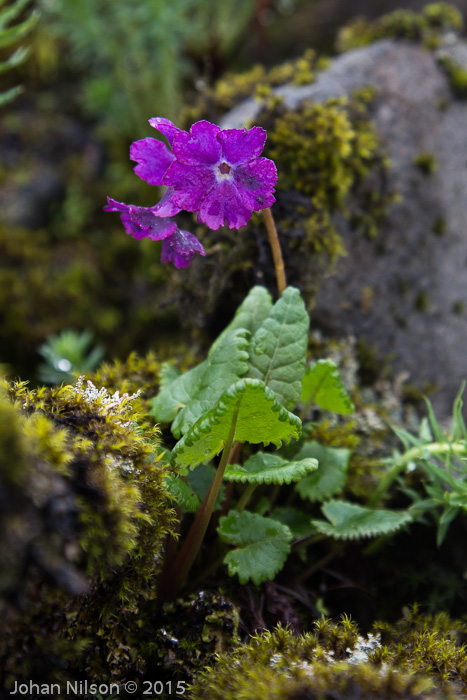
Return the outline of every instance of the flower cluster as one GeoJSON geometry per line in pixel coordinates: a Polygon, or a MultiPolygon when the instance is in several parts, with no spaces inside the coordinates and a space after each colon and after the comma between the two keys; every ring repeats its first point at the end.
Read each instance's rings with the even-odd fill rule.
{"type": "Polygon", "coordinates": [[[163,218],[154,211],[156,207],[141,207],[125,204],[108,198],[108,204],[105,208],[106,211],[116,211],[120,213],[121,220],[127,233],[138,240],[145,237],[155,241],[163,240],[161,258],[161,262],[173,262],[176,268],[183,268],[188,266],[196,252],[203,256],[205,255],[204,247],[193,234],[178,228],[176,222],[171,218],[163,218]]]}
{"type": "Polygon", "coordinates": [[[134,169],[136,174],[151,185],[164,185],[168,188],[160,202],[153,207],[139,207],[118,202],[109,198],[106,210],[119,212],[127,233],[138,239],[144,237],[163,241],[161,262],[171,261],[179,268],[189,265],[195,252],[205,256],[204,248],[195,236],[178,228],[172,217],[183,210],[197,213],[198,221],[215,230],[226,223],[234,230],[246,225],[252,213],[271,206],[275,200],[273,194],[278,175],[273,161],[260,156],[266,140],[266,131],[261,128],[222,130],[217,126],[206,121],[196,122],[187,133],[165,118],[153,118],[148,122],[167,139],[170,149],[161,141],[150,137],[134,142],[130,150],[130,156],[137,164],[134,169]]]}

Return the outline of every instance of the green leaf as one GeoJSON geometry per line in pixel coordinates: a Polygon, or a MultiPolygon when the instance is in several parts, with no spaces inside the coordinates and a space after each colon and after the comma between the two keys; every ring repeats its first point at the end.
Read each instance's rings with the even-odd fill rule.
{"type": "Polygon", "coordinates": [[[465,390],[466,382],[462,382],[462,383],[453,405],[453,433],[452,437],[453,441],[458,441],[467,440],[467,430],[462,413],[463,405],[462,397],[465,390]]]}
{"type": "Polygon", "coordinates": [[[344,415],[350,414],[354,412],[355,408],[341,379],[336,363],[329,359],[321,359],[312,365],[307,367],[303,379],[300,400],[305,404],[314,403],[321,407],[320,408],[344,415]]]}
{"type": "Polygon", "coordinates": [[[300,481],[295,487],[300,496],[313,502],[326,500],[340,492],[345,484],[350,455],[350,450],[343,448],[326,447],[315,441],[311,441],[304,444],[296,456],[296,459],[312,458],[317,460],[319,464],[318,470],[300,481]]]}
{"type": "Polygon", "coordinates": [[[150,415],[158,421],[165,422],[173,422],[171,429],[176,438],[183,434],[199,419],[201,415],[212,407],[223,393],[247,371],[247,363],[248,355],[246,351],[248,344],[247,333],[246,329],[235,329],[224,336],[222,342],[217,343],[211,349],[206,360],[191,370],[174,379],[174,371],[168,370],[166,366],[162,389],[156,397],[151,400],[151,408],[150,415]]]}
{"type": "Polygon", "coordinates": [[[432,432],[437,442],[441,442],[445,441],[446,437],[443,432],[441,427],[438,422],[435,416],[431,403],[426,397],[425,400],[428,416],[432,432]]]}
{"type": "Polygon", "coordinates": [[[280,522],[288,526],[294,538],[299,538],[308,537],[316,533],[316,528],[311,524],[309,515],[297,508],[290,506],[282,506],[274,509],[270,514],[271,518],[280,522]]]}
{"type": "Polygon", "coordinates": [[[451,523],[459,513],[459,506],[447,505],[441,516],[438,524],[437,539],[437,546],[440,547],[444,540],[447,533],[449,527],[451,523]]]}
{"type": "Polygon", "coordinates": [[[0,74],[7,71],[18,66],[26,60],[30,52],[29,48],[19,47],[6,61],[0,62],[0,74]]]}
{"type": "Polygon", "coordinates": [[[229,575],[238,575],[240,581],[243,585],[251,579],[257,586],[265,580],[272,580],[282,568],[290,551],[289,543],[292,538],[292,534],[287,526],[274,520],[246,511],[241,512],[231,511],[228,516],[221,517],[218,531],[221,541],[238,547],[226,555],[224,561],[228,566],[229,575]]]}
{"type": "MultiPolygon", "coordinates": [[[[26,20],[9,28],[2,28],[0,32],[0,50],[17,42],[33,29],[36,24],[39,17],[39,11],[34,10],[26,20]]],[[[0,15],[0,23],[2,19],[0,15]]]]}
{"type": "Polygon", "coordinates": [[[272,298],[267,289],[261,286],[254,286],[251,290],[243,302],[238,308],[232,321],[216,340],[214,345],[221,342],[226,334],[234,330],[242,328],[248,330],[253,336],[268,316],[272,307],[272,298]]]}
{"type": "MultiPolygon", "coordinates": [[[[18,17],[23,10],[30,2],[30,0],[17,0],[5,8],[0,10],[0,32],[11,22],[18,17]]],[[[0,7],[5,3],[0,2],[0,7]]]]}
{"type": "Polygon", "coordinates": [[[308,338],[309,318],[302,299],[299,290],[293,287],[288,287],[283,293],[261,325],[252,336],[249,352],[249,369],[246,377],[260,379],[275,392],[280,403],[288,409],[294,408],[299,398],[304,371],[308,338]]]}
{"type": "Polygon", "coordinates": [[[0,92],[0,107],[12,101],[25,90],[22,86],[15,86],[4,92],[0,92]]]}
{"type": "Polygon", "coordinates": [[[318,520],[312,520],[312,524],[322,533],[338,539],[356,539],[381,535],[395,532],[411,521],[411,516],[408,512],[385,510],[381,509],[376,510],[343,501],[334,500],[326,503],[322,506],[322,511],[330,522],[318,520]]]}
{"type": "Polygon", "coordinates": [[[274,393],[261,381],[252,379],[243,379],[231,386],[220,398],[212,409],[203,415],[175,446],[172,452],[172,457],[175,463],[183,468],[190,467],[209,460],[222,450],[228,437],[232,423],[237,415],[234,437],[234,441],[247,442],[257,444],[262,442],[266,445],[272,442],[277,447],[299,437],[301,432],[301,420],[283,408],[277,401],[274,393]]]}
{"type": "Polygon", "coordinates": [[[429,423],[428,419],[425,416],[420,423],[419,432],[419,436],[418,434],[419,440],[423,443],[428,443],[433,442],[433,437],[429,423]]]}
{"type": "Polygon", "coordinates": [[[184,511],[192,513],[197,512],[201,504],[201,502],[199,498],[191,487],[181,479],[177,477],[166,480],[166,485],[169,492],[174,498],[178,505],[182,507],[184,511]]]}
{"type": "Polygon", "coordinates": [[[165,389],[177,379],[182,376],[182,372],[177,368],[168,362],[162,362],[161,369],[159,375],[159,384],[160,390],[165,389]]]}
{"type": "Polygon", "coordinates": [[[406,452],[413,447],[418,447],[422,448],[424,443],[422,439],[397,426],[391,426],[391,428],[396,435],[402,443],[406,452]]]}
{"type": "Polygon", "coordinates": [[[316,459],[306,458],[299,461],[289,461],[284,459],[278,455],[259,452],[248,459],[242,467],[239,465],[228,465],[224,476],[224,480],[245,483],[264,484],[288,484],[299,480],[318,468],[318,463],[316,459]]]}

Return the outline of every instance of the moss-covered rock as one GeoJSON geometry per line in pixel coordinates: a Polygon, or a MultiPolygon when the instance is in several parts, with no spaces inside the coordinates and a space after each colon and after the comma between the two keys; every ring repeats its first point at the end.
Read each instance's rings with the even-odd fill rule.
{"type": "Polygon", "coordinates": [[[99,678],[123,677],[143,664],[142,648],[151,609],[164,543],[175,519],[164,481],[169,469],[157,455],[158,431],[140,428],[131,405],[134,397],[97,389],[92,383],[81,380],[74,386],[28,390],[24,383],[2,384],[0,400],[0,434],[1,565],[0,613],[3,632],[0,650],[7,688],[24,678],[76,678],[81,672],[99,678]]]}
{"type": "Polygon", "coordinates": [[[463,21],[461,12],[451,4],[444,2],[438,2],[426,5],[420,13],[407,9],[400,9],[372,21],[358,18],[340,30],[337,42],[338,50],[343,51],[359,48],[379,39],[386,38],[417,40],[421,41],[430,48],[438,48],[442,33],[448,31],[462,32],[463,26],[463,21]]]}
{"type": "Polygon", "coordinates": [[[424,617],[413,611],[393,628],[386,625],[383,639],[377,629],[365,637],[360,635],[354,623],[347,617],[336,623],[324,618],[315,622],[313,632],[296,637],[289,630],[281,628],[253,637],[250,642],[219,658],[216,665],[201,672],[191,690],[192,700],[233,700],[240,697],[256,700],[266,696],[279,700],[358,698],[369,700],[402,698],[407,700],[463,697],[467,682],[465,649],[460,640],[466,628],[444,616],[424,617]]]}

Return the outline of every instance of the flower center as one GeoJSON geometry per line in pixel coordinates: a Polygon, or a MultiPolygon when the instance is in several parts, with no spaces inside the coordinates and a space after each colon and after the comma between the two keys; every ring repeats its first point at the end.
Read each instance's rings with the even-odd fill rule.
{"type": "Polygon", "coordinates": [[[218,182],[229,180],[233,177],[234,168],[225,161],[220,161],[215,167],[216,178],[218,182]]]}

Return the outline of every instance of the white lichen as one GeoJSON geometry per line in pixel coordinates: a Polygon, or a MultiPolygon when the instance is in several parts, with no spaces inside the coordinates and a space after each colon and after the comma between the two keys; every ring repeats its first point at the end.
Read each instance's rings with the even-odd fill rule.
{"type": "Polygon", "coordinates": [[[141,395],[140,389],[134,394],[130,395],[127,393],[120,395],[118,390],[111,395],[105,387],[99,389],[88,379],[84,388],[85,376],[80,376],[73,390],[92,408],[97,408],[102,415],[107,415],[111,413],[119,415],[127,415],[131,409],[133,401],[141,395]]]}

